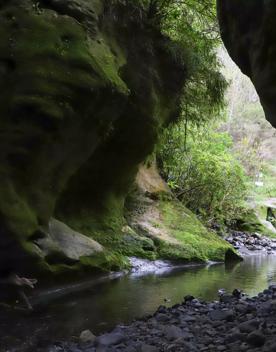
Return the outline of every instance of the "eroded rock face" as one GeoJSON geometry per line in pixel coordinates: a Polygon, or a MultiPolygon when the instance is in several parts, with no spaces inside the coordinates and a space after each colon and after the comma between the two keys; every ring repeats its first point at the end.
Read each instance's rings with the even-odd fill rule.
{"type": "Polygon", "coordinates": [[[275,103],[276,99],[276,42],[275,38],[276,32],[275,22],[276,16],[276,3],[272,0],[217,0],[218,12],[221,30],[222,38],[229,53],[233,59],[244,73],[250,77],[260,97],[267,118],[274,127],[276,127],[276,107],[275,103]]]}
{"type": "MultiPolygon", "coordinates": [[[[90,237],[99,229],[118,228],[122,225],[122,215],[125,197],[135,177],[139,165],[152,151],[161,126],[177,115],[178,102],[185,79],[185,65],[175,59],[172,50],[176,50],[170,41],[148,23],[147,15],[140,6],[131,4],[125,5],[118,1],[60,0],[12,0],[0,2],[0,194],[0,270],[31,271],[36,267],[49,272],[52,264],[42,252],[36,237],[40,230],[48,232],[50,217],[55,216],[67,223],[75,225],[75,229],[90,237]]],[[[55,265],[68,263],[59,257],[55,265]]]]}

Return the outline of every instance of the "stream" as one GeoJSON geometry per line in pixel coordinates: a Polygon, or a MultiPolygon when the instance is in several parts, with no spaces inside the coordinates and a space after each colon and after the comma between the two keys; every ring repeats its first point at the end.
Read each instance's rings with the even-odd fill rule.
{"type": "Polygon", "coordinates": [[[93,333],[98,334],[111,329],[118,324],[127,324],[136,318],[153,313],[161,305],[171,306],[183,301],[183,297],[189,294],[204,300],[212,300],[217,299],[217,289],[224,288],[230,292],[235,288],[239,288],[252,296],[267,288],[269,284],[276,282],[276,255],[253,255],[238,263],[232,264],[216,264],[204,266],[194,266],[161,270],[157,273],[137,273],[126,275],[115,274],[111,280],[100,280],[97,285],[87,282],[82,286],[56,290],[40,292],[39,297],[33,298],[35,305],[35,312],[29,315],[0,313],[0,351],[7,351],[7,346],[22,344],[20,349],[12,349],[8,351],[25,351],[29,343],[36,344],[38,340],[41,344],[79,336],[80,332],[89,328],[93,333]]]}

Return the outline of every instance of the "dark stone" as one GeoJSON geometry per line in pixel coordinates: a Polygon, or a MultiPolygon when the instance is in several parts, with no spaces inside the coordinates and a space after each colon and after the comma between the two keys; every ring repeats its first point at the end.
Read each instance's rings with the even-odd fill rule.
{"type": "Polygon", "coordinates": [[[114,332],[116,333],[108,333],[100,336],[96,338],[96,344],[100,346],[105,346],[116,345],[124,341],[125,340],[125,336],[123,334],[114,332]]]}
{"type": "Polygon", "coordinates": [[[244,341],[246,339],[246,335],[238,332],[234,332],[236,333],[231,334],[226,337],[225,342],[228,343],[239,341],[244,341]]]}
{"type": "Polygon", "coordinates": [[[125,351],[126,352],[137,352],[137,349],[135,347],[131,346],[126,346],[125,351]]]}
{"type": "Polygon", "coordinates": [[[260,323],[257,319],[251,319],[253,320],[246,321],[238,325],[239,330],[242,332],[249,333],[255,330],[259,327],[260,323]]]}
{"type": "Polygon", "coordinates": [[[227,250],[225,254],[225,262],[234,262],[243,261],[243,258],[239,255],[231,250],[227,250]]]}
{"type": "Polygon", "coordinates": [[[158,307],[157,311],[158,313],[162,313],[166,314],[167,312],[167,308],[164,306],[162,305],[158,307]]]}
{"type": "Polygon", "coordinates": [[[240,299],[242,295],[242,291],[238,289],[234,289],[232,293],[232,294],[235,298],[240,299]]]}
{"type": "Polygon", "coordinates": [[[182,329],[178,327],[173,325],[169,325],[164,328],[164,334],[167,338],[167,339],[171,340],[175,340],[179,338],[183,337],[183,333],[182,329]]]}
{"type": "Polygon", "coordinates": [[[276,285],[274,284],[272,285],[270,285],[268,289],[270,290],[268,291],[276,292],[276,285]]]}
{"type": "Polygon", "coordinates": [[[232,302],[234,298],[233,296],[228,294],[223,294],[225,295],[220,296],[220,302],[224,303],[228,303],[232,302]]]}
{"type": "Polygon", "coordinates": [[[184,317],[181,317],[181,321],[189,323],[192,323],[196,321],[196,317],[193,316],[188,314],[186,315],[185,313],[184,317]]]}
{"type": "Polygon", "coordinates": [[[250,333],[247,338],[247,343],[255,347],[259,347],[263,346],[266,340],[265,336],[259,331],[258,330],[250,333]]]}
{"type": "Polygon", "coordinates": [[[169,320],[169,318],[166,314],[162,313],[158,313],[157,315],[156,313],[155,319],[160,322],[165,322],[169,320]]]}
{"type": "Polygon", "coordinates": [[[185,303],[193,301],[195,298],[195,297],[191,295],[187,295],[184,297],[184,301],[185,303]]]}
{"type": "Polygon", "coordinates": [[[220,320],[233,321],[235,316],[233,311],[231,310],[221,310],[217,309],[217,310],[210,311],[209,315],[212,321],[213,320],[220,320]]]}

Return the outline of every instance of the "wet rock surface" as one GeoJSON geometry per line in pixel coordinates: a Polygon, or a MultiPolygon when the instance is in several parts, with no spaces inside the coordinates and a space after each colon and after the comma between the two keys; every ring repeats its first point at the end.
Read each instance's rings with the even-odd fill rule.
{"type": "Polygon", "coordinates": [[[111,332],[102,335],[84,345],[83,341],[72,343],[61,343],[39,350],[45,352],[55,352],[59,351],[74,352],[97,352],[101,351],[112,352],[126,351],[130,352],[173,351],[231,351],[235,352],[240,351],[262,351],[266,352],[275,351],[276,341],[275,335],[276,329],[276,286],[272,285],[257,296],[250,298],[242,293],[239,297],[236,293],[227,296],[232,299],[223,300],[225,293],[221,295],[220,299],[209,303],[195,299],[187,300],[170,308],[160,306],[156,313],[143,319],[135,321],[128,326],[118,326],[111,332]]]}
{"type": "Polygon", "coordinates": [[[232,244],[235,249],[238,250],[241,255],[247,255],[260,253],[267,254],[274,254],[276,251],[276,239],[271,239],[267,237],[259,235],[257,232],[253,234],[244,232],[237,231],[233,231],[230,235],[227,236],[226,240],[231,244],[232,244]]]}

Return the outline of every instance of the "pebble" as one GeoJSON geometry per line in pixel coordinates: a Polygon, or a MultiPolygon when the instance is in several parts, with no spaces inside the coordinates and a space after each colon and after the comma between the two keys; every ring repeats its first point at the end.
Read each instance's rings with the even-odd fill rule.
{"type": "Polygon", "coordinates": [[[167,325],[164,329],[164,334],[167,338],[167,339],[171,340],[175,340],[182,337],[183,335],[182,329],[176,326],[172,325],[168,326],[167,325]]]}
{"type": "Polygon", "coordinates": [[[222,320],[233,321],[234,317],[234,315],[233,310],[212,310],[214,311],[210,311],[209,315],[212,321],[213,320],[222,320]]]}
{"type": "Polygon", "coordinates": [[[158,313],[155,318],[156,318],[157,321],[161,322],[165,322],[169,320],[168,316],[164,313],[158,313]]]}
{"type": "Polygon", "coordinates": [[[114,332],[116,333],[110,333],[99,336],[96,340],[96,344],[102,346],[106,346],[115,345],[120,343],[125,340],[125,336],[123,334],[114,332]]]}
{"type": "Polygon", "coordinates": [[[253,331],[248,335],[247,340],[248,344],[249,344],[255,347],[260,347],[264,345],[265,341],[266,340],[264,335],[259,331],[253,331]]]}
{"type": "Polygon", "coordinates": [[[239,330],[244,333],[249,333],[255,330],[259,327],[260,323],[257,319],[251,319],[253,320],[246,321],[238,325],[239,330]]]}
{"type": "Polygon", "coordinates": [[[94,343],[96,339],[96,336],[89,330],[86,330],[82,331],[80,335],[79,340],[81,344],[87,344],[94,343]]]}

